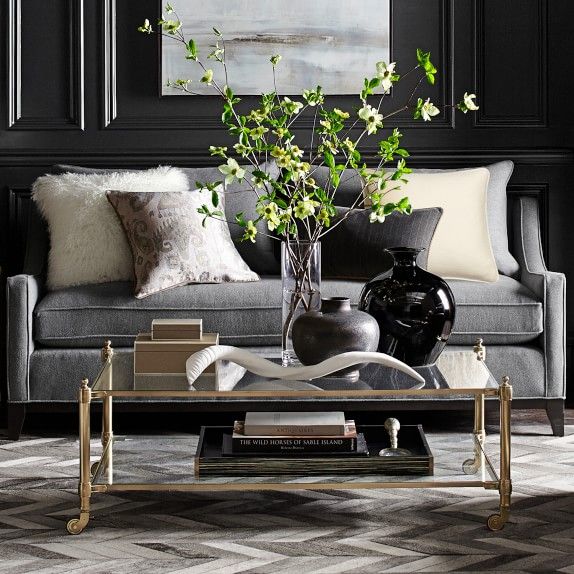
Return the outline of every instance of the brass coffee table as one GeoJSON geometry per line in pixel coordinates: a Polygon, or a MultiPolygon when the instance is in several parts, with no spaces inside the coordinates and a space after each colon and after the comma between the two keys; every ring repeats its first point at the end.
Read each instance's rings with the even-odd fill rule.
{"type": "MultiPolygon", "coordinates": [[[[473,351],[445,351],[435,366],[417,369],[427,382],[423,385],[395,370],[377,365],[368,365],[362,369],[359,381],[351,382],[347,379],[328,378],[286,385],[246,373],[233,364],[221,365],[218,376],[205,374],[193,385],[199,390],[190,389],[185,377],[161,375],[135,377],[126,364],[125,356],[122,364],[108,340],[102,352],[103,366],[92,384],[84,378],[79,391],[80,461],[79,495],[80,499],[80,516],[69,521],[66,528],[70,534],[81,534],[90,520],[90,501],[93,494],[133,491],[286,490],[300,489],[315,490],[339,489],[479,487],[499,491],[499,511],[488,518],[487,525],[492,530],[501,530],[509,517],[511,490],[511,436],[510,421],[512,390],[507,376],[498,384],[485,364],[486,350],[479,339],[473,351]],[[177,437],[167,436],[122,438],[114,436],[112,428],[112,406],[114,398],[178,400],[225,401],[230,399],[269,401],[270,411],[277,400],[293,405],[292,410],[305,410],[305,405],[324,401],[343,400],[347,402],[373,400],[389,401],[389,409],[392,413],[392,399],[425,397],[466,398],[474,401],[474,432],[456,438],[454,448],[438,448],[434,455],[434,476],[336,476],[216,477],[194,478],[193,440],[189,436],[177,437]],[[190,458],[175,460],[162,469],[160,476],[149,479],[138,465],[148,462],[150,451],[164,454],[179,439],[190,458]],[[94,399],[103,402],[102,450],[97,461],[91,465],[90,430],[90,409],[94,399]],[[500,416],[500,445],[487,443],[484,426],[485,399],[499,400],[500,416]],[[498,472],[494,468],[495,457],[499,459],[498,472]]],[[[427,436],[433,451],[433,436],[427,436]]]]}

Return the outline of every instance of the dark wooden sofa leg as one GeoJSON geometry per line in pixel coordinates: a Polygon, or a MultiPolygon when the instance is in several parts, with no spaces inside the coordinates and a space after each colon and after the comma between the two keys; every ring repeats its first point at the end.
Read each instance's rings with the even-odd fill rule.
{"type": "Polygon", "coordinates": [[[546,412],[551,424],[553,435],[561,437],[564,436],[564,399],[550,399],[546,401],[546,412]]]}
{"type": "Polygon", "coordinates": [[[26,413],[26,405],[23,403],[14,403],[8,405],[8,439],[15,441],[19,440],[22,430],[26,413]]]}

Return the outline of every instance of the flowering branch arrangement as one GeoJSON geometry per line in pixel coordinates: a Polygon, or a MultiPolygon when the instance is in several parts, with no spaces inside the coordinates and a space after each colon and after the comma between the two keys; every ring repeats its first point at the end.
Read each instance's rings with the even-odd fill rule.
{"type": "MultiPolygon", "coordinates": [[[[366,137],[373,136],[383,129],[385,121],[402,112],[412,110],[414,118],[428,122],[441,111],[429,99],[414,98],[424,79],[433,86],[437,70],[430,60],[430,53],[417,49],[417,64],[401,77],[396,70],[396,63],[377,62],[375,74],[366,80],[359,94],[360,106],[356,114],[328,107],[321,86],[304,90],[300,101],[280,96],[276,89],[261,95],[258,107],[243,113],[238,109],[239,99],[228,84],[222,85],[216,82],[210,61],[222,66],[227,81],[224,35],[215,27],[213,49],[202,61],[194,40],[186,37],[182,30],[183,25],[172,6],[168,3],[165,8],[166,16],[158,20],[158,33],[181,43],[185,58],[197,64],[200,70],[200,82],[212,87],[223,100],[222,122],[237,140],[231,153],[227,147],[210,147],[211,154],[226,160],[219,168],[225,181],[208,182],[203,186],[214,191],[218,186],[240,181],[253,191],[259,219],[246,221],[242,214],[237,214],[236,223],[245,228],[244,239],[255,242],[257,233],[256,223],[263,218],[269,230],[279,237],[317,241],[330,229],[332,218],[336,215],[334,199],[344,170],[350,168],[367,183],[376,182],[376,190],[357,197],[353,208],[371,205],[370,222],[381,222],[392,212],[410,213],[411,207],[407,197],[397,203],[385,202],[385,195],[400,185],[411,170],[406,166],[407,150],[399,145],[402,135],[396,127],[390,135],[378,142],[379,162],[375,169],[369,169],[362,159],[359,146],[366,137]],[[395,84],[418,71],[419,76],[406,103],[393,111],[383,112],[384,98],[395,84]],[[313,123],[309,146],[306,151],[296,143],[294,132],[298,119],[312,109],[313,123]],[[320,166],[327,166],[331,175],[325,187],[319,187],[312,174],[320,166]],[[273,159],[281,171],[279,177],[273,178],[260,166],[273,159]],[[236,160],[237,156],[254,168],[247,177],[247,172],[236,160]],[[345,123],[352,115],[354,120],[349,127],[345,123]],[[386,170],[385,166],[392,163],[393,171],[386,170]]],[[[474,94],[466,93],[456,107],[464,113],[478,109],[474,94]]],[[[206,217],[222,218],[217,193],[213,193],[213,206],[202,206],[201,211],[206,217]]],[[[180,78],[167,84],[188,94],[194,94],[192,78],[180,78]]],[[[270,61],[274,87],[281,55],[272,55],[270,61]]],[[[138,30],[149,35],[155,32],[148,19],[138,30]]]]}
{"type": "MultiPolygon", "coordinates": [[[[369,206],[371,223],[381,223],[393,212],[409,214],[412,208],[407,196],[396,202],[385,201],[385,196],[405,182],[410,170],[405,163],[410,154],[401,144],[402,133],[396,128],[377,143],[379,163],[370,170],[363,160],[359,147],[366,139],[380,134],[389,118],[409,110],[415,118],[429,123],[441,110],[427,98],[416,97],[422,83],[434,84],[437,70],[430,60],[430,52],[416,51],[416,65],[401,76],[396,69],[396,63],[376,62],[373,76],[365,78],[358,95],[359,104],[353,112],[328,106],[321,86],[305,89],[297,100],[278,94],[276,78],[280,68],[281,55],[270,56],[271,75],[274,89],[260,96],[257,107],[244,110],[228,81],[225,38],[220,30],[213,28],[214,42],[209,53],[202,58],[194,40],[186,37],[181,20],[171,5],[167,4],[155,30],[147,19],[137,30],[146,34],[157,33],[181,44],[184,57],[198,66],[198,79],[180,78],[169,81],[167,85],[186,93],[197,95],[194,86],[198,82],[213,88],[223,101],[222,121],[236,142],[232,148],[211,146],[210,152],[224,161],[219,167],[223,180],[198,184],[212,192],[212,204],[200,207],[205,223],[208,218],[223,220],[225,215],[220,206],[218,190],[237,181],[253,192],[257,219],[246,219],[243,213],[237,213],[234,223],[244,228],[243,240],[256,242],[259,224],[262,220],[272,238],[283,240],[288,247],[289,259],[297,279],[292,307],[291,320],[298,306],[308,311],[318,303],[318,293],[313,293],[308,267],[311,250],[301,249],[302,242],[314,244],[343,221],[353,210],[369,206]],[[336,194],[349,169],[365,183],[364,191],[358,194],[350,210],[336,220],[336,194]],[[414,87],[405,103],[394,110],[387,111],[383,105],[393,86],[412,75],[414,87]],[[306,148],[295,139],[296,124],[303,116],[312,118],[310,141],[306,148]],[[329,176],[325,185],[318,185],[313,175],[321,165],[328,169],[329,176]],[[225,83],[217,82],[214,76],[213,66],[220,66],[225,83]],[[273,161],[280,170],[275,178],[268,172],[273,161]]],[[[474,94],[466,93],[456,107],[464,113],[478,109],[474,94]]]]}

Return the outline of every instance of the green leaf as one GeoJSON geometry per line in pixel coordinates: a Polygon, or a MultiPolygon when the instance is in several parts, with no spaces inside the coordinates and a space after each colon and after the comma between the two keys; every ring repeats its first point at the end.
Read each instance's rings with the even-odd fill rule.
{"type": "Polygon", "coordinates": [[[407,209],[410,205],[410,203],[408,197],[403,197],[398,203],[398,207],[402,210],[403,210],[407,209]]]}
{"type": "Polygon", "coordinates": [[[212,203],[214,207],[218,207],[219,203],[219,196],[218,192],[214,189],[213,191],[212,189],[211,197],[212,203]]]}
{"type": "Polygon", "coordinates": [[[186,49],[188,53],[189,54],[185,57],[188,59],[196,60],[197,58],[197,49],[195,41],[191,38],[188,43],[186,45],[186,49]]]}
{"type": "Polygon", "coordinates": [[[334,169],[335,167],[335,161],[333,156],[330,151],[326,150],[323,153],[325,161],[325,163],[330,169],[334,169]]]}
{"type": "Polygon", "coordinates": [[[216,36],[221,37],[222,35],[222,34],[217,28],[213,27],[213,31],[216,36]]]}
{"type": "Polygon", "coordinates": [[[245,219],[244,218],[244,214],[245,213],[241,212],[235,215],[235,222],[242,227],[246,227],[247,223],[245,219]]]}

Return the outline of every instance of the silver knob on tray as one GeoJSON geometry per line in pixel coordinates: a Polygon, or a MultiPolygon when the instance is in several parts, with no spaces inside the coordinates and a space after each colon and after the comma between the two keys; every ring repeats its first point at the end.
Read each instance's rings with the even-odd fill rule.
{"type": "Polygon", "coordinates": [[[387,418],[384,424],[384,427],[389,435],[390,443],[391,446],[380,450],[379,456],[410,456],[411,452],[408,449],[398,448],[398,434],[401,426],[399,420],[395,418],[387,418]]]}

